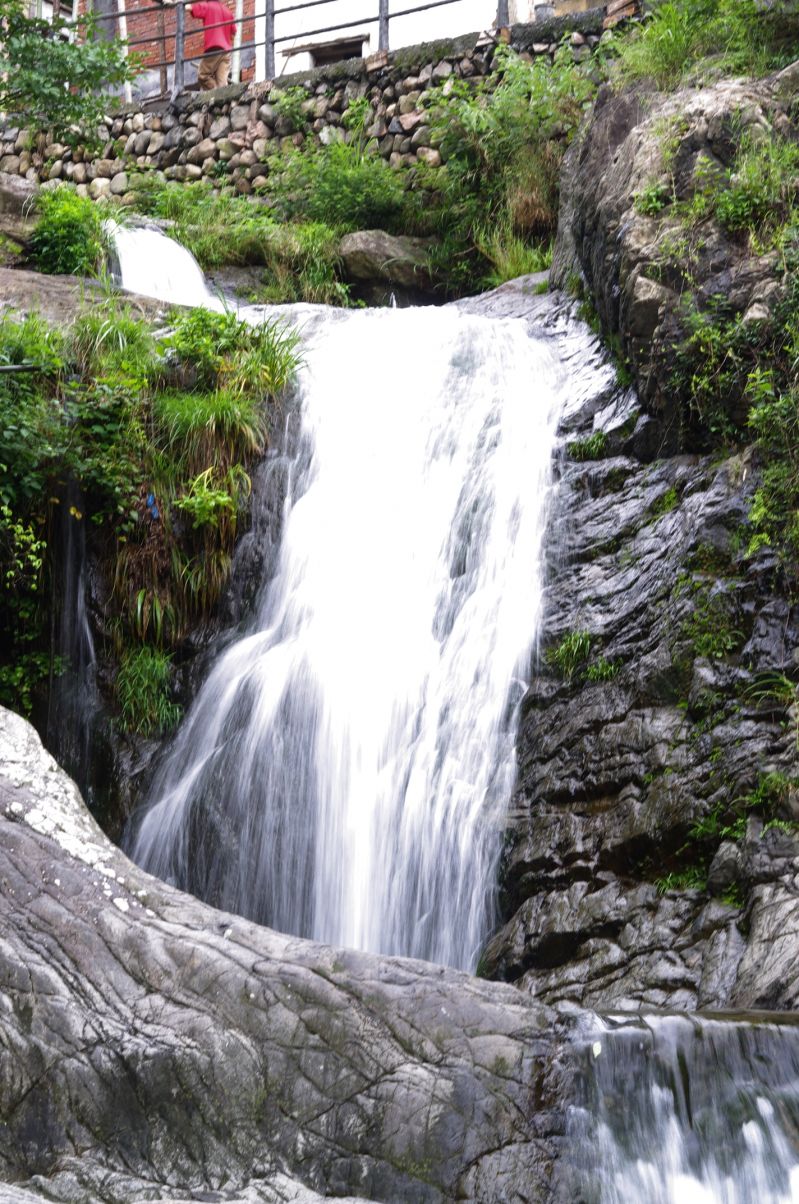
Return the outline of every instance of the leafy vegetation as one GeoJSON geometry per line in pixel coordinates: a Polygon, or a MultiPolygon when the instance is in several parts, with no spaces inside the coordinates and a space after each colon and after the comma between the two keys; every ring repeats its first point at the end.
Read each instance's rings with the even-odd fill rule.
{"type": "Polygon", "coordinates": [[[710,74],[763,74],[794,59],[799,26],[795,8],[788,0],[778,0],[767,7],[754,0],[662,0],[653,6],[649,18],[640,28],[616,41],[618,57],[616,75],[625,81],[652,80],[662,89],[676,88],[687,78],[706,77],[710,74]]]}
{"type": "Polygon", "coordinates": [[[189,186],[165,183],[156,176],[143,173],[130,181],[139,211],[169,220],[168,232],[192,252],[206,271],[224,264],[264,266],[263,285],[249,299],[261,303],[303,301],[339,305],[348,305],[349,291],[339,278],[338,235],[325,221],[280,223],[268,207],[256,199],[216,192],[210,183],[199,182],[189,186]]]}
{"type": "Polygon", "coordinates": [[[117,311],[92,311],[80,316],[66,342],[34,317],[18,323],[7,317],[0,320],[0,362],[33,369],[0,374],[0,563],[7,587],[0,611],[0,697],[21,709],[30,709],[35,684],[49,672],[45,598],[48,594],[46,544],[52,508],[60,503],[66,481],[73,478],[85,493],[87,513],[98,526],[116,601],[115,644],[126,674],[117,688],[124,722],[141,732],[160,730],[172,721],[166,692],[170,648],[178,645],[190,622],[210,612],[227,580],[233,544],[246,512],[250,489],[249,466],[268,440],[268,403],[282,392],[297,366],[297,337],[275,322],[252,328],[233,315],[193,311],[174,316],[171,330],[157,338],[124,307],[117,311]],[[144,679],[146,703],[133,720],[128,686],[144,679]]]}
{"type": "Polygon", "coordinates": [[[273,166],[269,191],[285,216],[328,225],[341,232],[367,228],[394,229],[400,227],[404,203],[404,191],[401,176],[358,138],[350,142],[335,140],[325,147],[309,145],[273,166]]]}
{"type": "Polygon", "coordinates": [[[744,641],[744,635],[734,624],[731,599],[727,593],[712,589],[700,581],[694,581],[691,586],[692,596],[692,609],[690,615],[682,624],[681,635],[689,641],[696,655],[712,659],[721,659],[738,649],[744,641]]]}
{"type": "Polygon", "coordinates": [[[591,649],[591,634],[581,630],[574,630],[566,633],[561,640],[558,645],[548,651],[546,657],[548,663],[556,668],[566,680],[571,680],[587,660],[591,649]]]}
{"type": "Polygon", "coordinates": [[[87,198],[78,196],[75,190],[63,185],[52,190],[40,191],[35,198],[39,219],[31,237],[31,253],[36,267],[44,273],[56,274],[93,275],[101,268],[108,240],[104,235],[102,211],[87,198]]]}
{"type": "Polygon", "coordinates": [[[721,800],[693,825],[688,836],[695,842],[709,840],[716,842],[724,840],[741,841],[745,835],[748,815],[755,814],[767,821],[779,820],[781,808],[785,807],[790,791],[797,784],[783,773],[774,771],[759,776],[756,786],[746,795],[729,801],[721,800]]]}
{"type": "Polygon", "coordinates": [[[606,433],[602,431],[596,431],[591,435],[584,438],[567,442],[567,452],[572,459],[581,462],[600,459],[604,456],[608,442],[606,433]]]}
{"type": "MultiPolygon", "coordinates": [[[[570,46],[564,42],[552,60],[543,55],[530,64],[505,46],[496,49],[492,75],[486,80],[451,80],[431,91],[426,104],[433,145],[439,148],[447,166],[429,179],[433,203],[411,217],[423,233],[437,233],[443,242],[439,255],[456,287],[473,287],[484,280],[499,281],[524,246],[544,252],[554,232],[557,216],[559,171],[564,152],[597,88],[595,64],[576,64],[570,46]]],[[[416,169],[417,182],[425,183],[424,170],[416,169]]],[[[541,269],[525,265],[525,271],[541,269]]]]}
{"type": "Polygon", "coordinates": [[[116,690],[122,724],[126,730],[145,736],[164,733],[176,725],[180,717],[180,707],[170,700],[171,657],[161,650],[147,646],[127,650],[123,655],[116,680],[116,690]]]}
{"type": "Polygon", "coordinates": [[[135,56],[126,59],[122,42],[107,36],[107,25],[101,38],[96,38],[97,22],[90,13],[80,18],[80,38],[72,40],[68,35],[69,25],[59,14],[51,19],[32,18],[26,15],[27,7],[14,0],[0,0],[0,111],[7,115],[18,116],[36,128],[51,128],[55,137],[68,142],[78,139],[84,144],[97,143],[97,129],[108,104],[108,90],[135,77],[139,66],[135,56]]]}

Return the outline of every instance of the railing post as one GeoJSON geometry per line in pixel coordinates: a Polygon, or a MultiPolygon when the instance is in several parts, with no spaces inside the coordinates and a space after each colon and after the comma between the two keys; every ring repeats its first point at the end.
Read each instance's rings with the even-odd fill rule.
{"type": "Polygon", "coordinates": [[[378,51],[388,51],[389,45],[389,23],[388,0],[379,0],[379,36],[378,51]]]}
{"type": "Polygon", "coordinates": [[[266,0],[265,29],[265,37],[266,63],[265,65],[266,77],[269,81],[275,79],[275,47],[274,0],[266,0]]]}
{"type": "Polygon", "coordinates": [[[173,79],[172,98],[173,102],[184,89],[184,54],[185,32],[185,12],[183,0],[179,0],[175,6],[176,25],[175,34],[175,57],[173,79]]]}
{"type": "Polygon", "coordinates": [[[508,0],[498,0],[498,4],[496,20],[497,28],[505,28],[509,26],[509,4],[508,0]]]}

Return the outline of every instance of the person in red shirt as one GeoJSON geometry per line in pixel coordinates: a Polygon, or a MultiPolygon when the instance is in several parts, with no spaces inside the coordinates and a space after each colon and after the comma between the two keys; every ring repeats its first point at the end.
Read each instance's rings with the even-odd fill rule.
{"type": "Polygon", "coordinates": [[[198,83],[201,91],[226,86],[228,79],[235,28],[233,13],[226,5],[217,0],[199,0],[201,1],[187,5],[187,12],[191,16],[202,21],[204,29],[204,57],[200,60],[198,68],[198,83]]]}

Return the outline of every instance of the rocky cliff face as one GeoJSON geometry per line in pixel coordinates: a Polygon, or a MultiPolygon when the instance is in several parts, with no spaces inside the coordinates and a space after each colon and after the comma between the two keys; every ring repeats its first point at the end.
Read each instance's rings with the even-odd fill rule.
{"type": "Polygon", "coordinates": [[[503,879],[505,925],[486,949],[485,972],[520,984],[542,1001],[569,1000],[591,1006],[714,1008],[722,1006],[796,1008],[799,997],[799,869],[796,688],[799,614],[769,549],[747,556],[749,508],[761,471],[744,432],[740,381],[732,380],[723,402],[739,439],[707,456],[708,430],[697,427],[683,378],[674,374],[690,311],[716,302],[752,332],[768,331],[787,285],[774,253],[759,255],[711,218],[688,234],[672,198],[690,198],[709,173],[732,162],[730,131],[790,132],[792,71],[757,87],[736,81],[671,97],[604,93],[582,141],[569,152],[553,281],[582,291],[605,333],[626,359],[638,389],[578,402],[564,420],[562,479],[551,521],[547,632],[538,670],[524,703],[517,795],[508,828],[503,879]],[[672,200],[654,215],[641,212],[641,192],[665,198],[666,176],[672,200]],[[677,233],[684,239],[681,261],[673,250],[677,233]],[[664,135],[672,138],[664,167],[664,135]]]}

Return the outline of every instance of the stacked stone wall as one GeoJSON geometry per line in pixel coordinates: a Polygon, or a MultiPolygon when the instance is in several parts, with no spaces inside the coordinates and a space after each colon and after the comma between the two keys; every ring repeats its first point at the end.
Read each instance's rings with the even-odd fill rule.
{"type": "MultiPolygon", "coordinates": [[[[0,130],[0,171],[43,183],[70,181],[81,194],[97,199],[110,196],[132,201],[131,173],[157,170],[168,180],[189,181],[205,178],[245,194],[266,186],[270,160],[277,150],[295,149],[310,140],[321,144],[346,135],[342,117],[354,98],[368,97],[372,111],[367,133],[377,140],[379,154],[394,167],[424,162],[434,169],[442,163],[442,153],[427,122],[425,104],[431,88],[458,79],[480,79],[490,72],[498,41],[491,35],[470,34],[456,39],[403,49],[383,59],[351,60],[263,84],[234,86],[209,93],[185,93],[174,102],[132,107],[108,117],[99,131],[101,149],[95,155],[54,141],[45,134],[9,126],[0,130]],[[292,119],[278,103],[289,87],[303,90],[302,120],[292,119]]],[[[551,57],[565,38],[576,60],[587,58],[602,36],[603,9],[511,28],[510,45],[529,59],[551,57]]]]}

